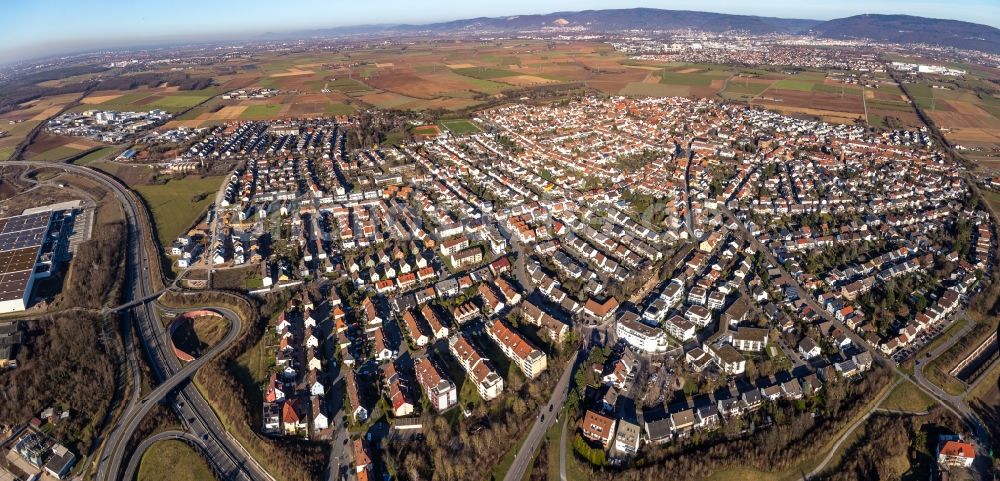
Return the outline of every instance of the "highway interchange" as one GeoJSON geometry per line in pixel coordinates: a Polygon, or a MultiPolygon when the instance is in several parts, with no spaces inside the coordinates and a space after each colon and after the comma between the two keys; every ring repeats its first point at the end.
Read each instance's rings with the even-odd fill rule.
{"type": "Polygon", "coordinates": [[[87,177],[103,186],[114,195],[122,207],[126,224],[126,262],[124,304],[116,308],[122,321],[126,356],[131,384],[128,399],[105,440],[96,461],[96,481],[125,480],[123,469],[131,459],[128,443],[142,419],[157,402],[166,401],[181,420],[186,432],[198,439],[203,451],[210,453],[214,467],[224,479],[245,480],[274,480],[225,429],[202,395],[188,380],[199,367],[223,351],[236,339],[241,327],[241,321],[236,313],[218,307],[206,306],[224,315],[230,321],[230,330],[222,341],[202,357],[182,367],[170,348],[168,334],[152,301],[164,291],[155,287],[153,275],[159,275],[159,265],[152,265],[142,244],[152,239],[152,231],[144,206],[135,194],[111,177],[90,168],[68,164],[56,164],[45,162],[16,161],[1,164],[53,168],[87,177]],[[140,394],[141,378],[138,355],[131,337],[134,329],[158,385],[145,397],[140,394]]]}

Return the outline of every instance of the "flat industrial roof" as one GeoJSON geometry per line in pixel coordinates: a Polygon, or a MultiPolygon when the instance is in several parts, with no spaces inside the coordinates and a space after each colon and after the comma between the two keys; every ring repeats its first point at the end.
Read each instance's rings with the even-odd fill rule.
{"type": "Polygon", "coordinates": [[[52,215],[51,211],[9,217],[0,219],[0,301],[8,301],[22,298],[27,287],[40,249],[44,241],[52,215]]]}

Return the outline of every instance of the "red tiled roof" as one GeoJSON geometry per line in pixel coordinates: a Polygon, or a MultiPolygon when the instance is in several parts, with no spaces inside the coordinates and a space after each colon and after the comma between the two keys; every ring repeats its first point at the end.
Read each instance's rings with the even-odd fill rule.
{"type": "Polygon", "coordinates": [[[957,441],[947,441],[942,447],[940,451],[941,455],[958,457],[973,458],[975,457],[975,449],[971,444],[957,441]]]}

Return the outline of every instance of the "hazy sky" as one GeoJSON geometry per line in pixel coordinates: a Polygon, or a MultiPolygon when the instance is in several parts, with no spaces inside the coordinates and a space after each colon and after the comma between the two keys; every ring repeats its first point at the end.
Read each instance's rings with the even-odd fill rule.
{"type": "Polygon", "coordinates": [[[510,0],[485,2],[464,0],[257,0],[224,1],[216,0],[6,0],[0,10],[5,19],[0,30],[0,62],[35,57],[43,54],[185,39],[241,38],[264,32],[279,32],[310,28],[389,23],[424,23],[481,16],[495,16],[604,8],[650,7],[796,18],[828,19],[864,13],[894,13],[963,20],[1000,27],[1000,0],[946,0],[937,2],[918,0],[841,0],[834,2],[815,0],[724,1],[720,0],[631,1],[627,0],[510,0]]]}

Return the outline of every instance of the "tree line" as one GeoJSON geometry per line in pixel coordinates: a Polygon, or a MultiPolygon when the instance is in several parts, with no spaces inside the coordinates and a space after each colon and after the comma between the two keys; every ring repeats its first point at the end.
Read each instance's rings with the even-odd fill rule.
{"type": "Polygon", "coordinates": [[[85,92],[89,90],[130,90],[141,87],[155,87],[164,83],[168,86],[176,86],[180,91],[201,90],[214,84],[212,77],[193,77],[189,74],[180,72],[172,73],[146,72],[128,75],[117,75],[104,78],[98,78],[69,83],[58,86],[45,86],[38,83],[49,80],[53,80],[91,73],[99,73],[108,70],[102,67],[92,66],[82,66],[54,70],[24,77],[0,85],[0,114],[18,110],[23,103],[43,97],[64,94],[85,92]]]}
{"type": "Polygon", "coordinates": [[[847,481],[860,479],[873,480],[900,480],[908,468],[916,472],[929,470],[931,465],[936,461],[933,456],[939,435],[943,433],[948,434],[960,431],[960,421],[943,409],[937,408],[926,416],[875,415],[864,425],[857,441],[847,447],[839,465],[828,468],[815,479],[819,481],[847,481]],[[900,459],[907,459],[907,463],[893,462],[900,459]]]}
{"type": "Polygon", "coordinates": [[[75,312],[64,312],[27,322],[28,340],[18,354],[19,368],[0,372],[0,424],[24,424],[48,407],[54,408],[57,418],[64,410],[69,412],[69,419],[59,419],[53,425],[50,434],[78,453],[87,453],[100,432],[101,425],[108,410],[115,392],[116,366],[105,346],[118,341],[104,339],[103,320],[95,314],[75,312]],[[81,369],[86,369],[86,375],[81,375],[81,369]]]}
{"type": "Polygon", "coordinates": [[[63,307],[72,307],[98,309],[107,304],[117,304],[122,292],[118,288],[124,276],[124,227],[121,221],[103,225],[93,230],[93,237],[79,245],[66,275],[61,296],[58,304],[63,307]]]}
{"type": "Polygon", "coordinates": [[[259,341],[268,327],[268,313],[281,303],[269,302],[262,307],[247,297],[235,293],[220,291],[206,291],[193,296],[174,295],[170,300],[176,302],[178,297],[188,305],[202,305],[210,300],[233,310],[241,316],[245,323],[243,332],[233,345],[199,370],[195,379],[200,391],[218,413],[227,427],[248,451],[279,479],[294,481],[303,481],[322,478],[330,448],[325,444],[293,439],[274,439],[263,436],[257,431],[253,414],[261,409],[260,403],[252,403],[249,390],[258,388],[242,384],[233,372],[240,367],[236,359],[259,341]]]}

